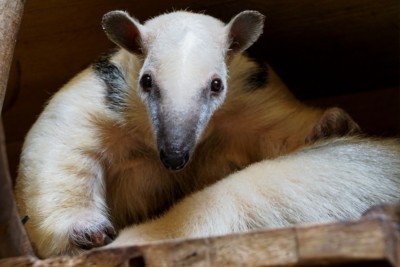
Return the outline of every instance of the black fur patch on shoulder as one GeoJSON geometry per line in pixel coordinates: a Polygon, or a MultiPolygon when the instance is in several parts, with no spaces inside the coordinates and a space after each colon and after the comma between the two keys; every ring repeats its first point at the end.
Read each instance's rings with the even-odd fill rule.
{"type": "Polygon", "coordinates": [[[115,111],[121,111],[126,105],[126,90],[127,84],[124,76],[120,69],[115,64],[110,61],[111,57],[119,50],[114,50],[110,52],[101,56],[94,62],[92,66],[94,71],[99,78],[104,81],[106,85],[106,89],[105,96],[106,103],[109,108],[115,111]]]}
{"type": "Polygon", "coordinates": [[[265,88],[268,81],[268,73],[267,64],[263,62],[264,63],[257,63],[257,66],[248,70],[250,71],[245,75],[248,76],[244,78],[245,82],[245,85],[244,90],[248,92],[252,92],[256,90],[265,88]]]}

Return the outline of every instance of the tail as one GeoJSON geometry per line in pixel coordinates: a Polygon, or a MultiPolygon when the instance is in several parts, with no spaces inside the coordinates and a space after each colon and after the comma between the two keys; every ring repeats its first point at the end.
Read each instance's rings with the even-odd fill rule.
{"type": "MultiPolygon", "coordinates": [[[[287,156],[281,157],[275,160],[258,163],[245,170],[249,183],[257,185],[261,194],[265,196],[265,206],[273,207],[273,212],[279,219],[275,221],[259,219],[262,226],[280,226],[297,223],[316,222],[357,218],[372,205],[400,202],[400,139],[389,139],[385,140],[360,138],[339,138],[318,143],[287,156]]],[[[264,214],[272,213],[266,210],[264,214]]]]}

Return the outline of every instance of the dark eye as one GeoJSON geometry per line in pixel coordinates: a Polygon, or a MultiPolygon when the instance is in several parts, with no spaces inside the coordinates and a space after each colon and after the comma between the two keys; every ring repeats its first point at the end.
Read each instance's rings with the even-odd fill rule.
{"type": "Polygon", "coordinates": [[[148,91],[149,90],[150,90],[153,85],[152,77],[148,74],[145,74],[141,77],[140,84],[144,90],[148,91]]]}
{"type": "Polygon", "coordinates": [[[223,85],[221,79],[217,78],[216,78],[211,81],[211,91],[215,93],[218,93],[222,91],[223,89],[223,85]]]}

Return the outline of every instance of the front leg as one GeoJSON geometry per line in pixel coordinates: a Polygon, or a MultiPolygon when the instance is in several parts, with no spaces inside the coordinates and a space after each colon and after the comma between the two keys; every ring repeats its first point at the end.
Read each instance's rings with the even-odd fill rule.
{"type": "Polygon", "coordinates": [[[77,254],[87,249],[104,245],[110,242],[116,233],[109,219],[105,196],[104,171],[103,163],[101,158],[102,146],[99,127],[93,122],[93,117],[85,113],[85,108],[95,113],[97,106],[90,102],[84,103],[83,107],[74,107],[69,101],[76,100],[77,92],[63,91],[54,97],[33,127],[26,138],[22,152],[15,192],[18,208],[21,216],[28,215],[29,219],[25,225],[29,237],[38,255],[42,257],[46,257],[64,254],[77,254]]]}
{"type": "Polygon", "coordinates": [[[76,254],[86,249],[97,247],[110,243],[116,233],[108,218],[105,202],[103,183],[103,172],[102,167],[96,159],[82,153],[80,149],[71,149],[67,147],[51,146],[42,142],[40,137],[29,141],[23,152],[16,188],[16,193],[20,214],[29,216],[29,220],[25,225],[30,239],[38,254],[43,257],[65,254],[76,254]],[[51,156],[38,160],[32,159],[44,154],[40,152],[52,154],[51,156]]]}

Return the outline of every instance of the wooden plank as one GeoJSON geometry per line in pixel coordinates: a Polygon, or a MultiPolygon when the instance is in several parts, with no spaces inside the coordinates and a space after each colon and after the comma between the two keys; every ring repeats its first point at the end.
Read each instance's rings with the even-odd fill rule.
{"type": "Polygon", "coordinates": [[[295,232],[293,228],[271,231],[267,234],[259,231],[243,234],[237,234],[213,238],[209,238],[177,242],[165,242],[155,245],[145,245],[140,248],[144,262],[149,266],[230,266],[234,265],[239,266],[254,266],[263,264],[265,266],[288,265],[294,264],[298,261],[296,237],[295,232]]]}
{"type": "Polygon", "coordinates": [[[9,174],[7,158],[5,148],[4,132],[3,131],[2,123],[0,121],[0,196],[0,258],[13,257],[23,255],[34,255],[25,231],[21,223],[21,220],[16,209],[13,193],[11,179],[9,174]]]}
{"type": "Polygon", "coordinates": [[[0,107],[2,107],[6,90],[7,83],[15,46],[19,29],[20,24],[22,17],[24,6],[25,1],[0,0],[0,5],[0,70],[0,107]]]}
{"type": "Polygon", "coordinates": [[[386,246],[385,239],[385,235],[381,220],[367,220],[356,223],[341,223],[325,226],[317,226],[305,228],[299,228],[297,234],[299,245],[299,258],[305,263],[318,261],[323,262],[335,262],[339,263],[349,261],[373,260],[382,259],[385,255],[385,250],[386,246]]]}
{"type": "Polygon", "coordinates": [[[272,231],[267,234],[265,232],[259,231],[242,235],[239,234],[217,238],[214,240],[210,240],[214,243],[210,250],[212,256],[210,262],[215,266],[225,266],[234,265],[237,263],[250,266],[254,263],[256,265],[276,266],[279,265],[291,265],[297,263],[299,260],[297,249],[298,246],[297,241],[296,232],[294,228],[289,228],[285,229],[272,231]]]}
{"type": "Polygon", "coordinates": [[[400,266],[400,204],[396,205],[383,205],[372,208],[365,213],[363,217],[366,218],[377,218],[382,221],[385,234],[385,239],[386,243],[385,252],[387,256],[388,261],[394,266],[400,266]]]}
{"type": "Polygon", "coordinates": [[[139,246],[97,250],[74,257],[59,257],[41,260],[30,257],[13,258],[0,260],[0,266],[33,266],[37,267],[46,266],[123,266],[267,266],[308,266],[312,265],[337,266],[337,264],[360,264],[357,266],[398,266],[398,255],[399,245],[398,238],[400,222],[398,217],[400,205],[394,205],[379,209],[358,221],[342,222],[318,225],[306,225],[279,229],[263,230],[246,233],[199,239],[155,242],[139,246]]]}
{"type": "MultiPolygon", "coordinates": [[[[12,185],[9,173],[6,151],[5,138],[2,125],[0,121],[0,212],[0,258],[30,254],[33,253],[17,212],[12,191],[12,185]]],[[[10,68],[17,36],[24,7],[24,1],[4,0],[0,0],[0,90],[0,110],[2,107],[10,68]]]]}

